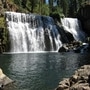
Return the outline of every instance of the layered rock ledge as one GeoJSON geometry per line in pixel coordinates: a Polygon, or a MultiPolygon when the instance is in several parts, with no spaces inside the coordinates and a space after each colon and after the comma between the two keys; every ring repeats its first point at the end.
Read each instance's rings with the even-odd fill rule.
{"type": "Polygon", "coordinates": [[[83,66],[79,69],[76,71],[74,72],[76,73],[69,78],[67,78],[60,82],[58,86],[55,90],[90,90],[90,65],[85,65],[83,66]]]}
{"type": "Polygon", "coordinates": [[[13,82],[11,79],[4,74],[1,68],[0,69],[0,90],[5,86],[13,82]]]}

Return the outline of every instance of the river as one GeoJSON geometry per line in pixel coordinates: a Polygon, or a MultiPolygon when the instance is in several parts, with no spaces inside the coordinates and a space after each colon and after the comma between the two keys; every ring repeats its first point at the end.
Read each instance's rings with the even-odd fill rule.
{"type": "Polygon", "coordinates": [[[0,66],[3,70],[5,74],[11,78],[11,79],[15,81],[14,83],[15,87],[12,89],[19,90],[54,90],[57,86],[59,82],[60,81],[64,78],[69,77],[73,74],[75,70],[79,68],[81,66],[85,64],[90,64],[90,54],[83,54],[69,53],[55,53],[48,52],[46,53],[17,53],[9,54],[11,53],[1,54],[0,57],[0,66]]]}

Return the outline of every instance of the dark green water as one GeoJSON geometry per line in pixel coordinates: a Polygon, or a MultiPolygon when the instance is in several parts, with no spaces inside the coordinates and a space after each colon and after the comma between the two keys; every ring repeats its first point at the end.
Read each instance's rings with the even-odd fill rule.
{"type": "Polygon", "coordinates": [[[14,86],[15,84],[15,88],[11,89],[12,90],[54,90],[57,86],[60,80],[62,80],[62,78],[70,77],[74,72],[76,69],[85,64],[90,64],[90,54],[82,54],[66,53],[35,53],[30,53],[26,54],[1,54],[0,57],[0,66],[3,70],[5,74],[9,76],[9,77],[15,81],[14,86]]]}

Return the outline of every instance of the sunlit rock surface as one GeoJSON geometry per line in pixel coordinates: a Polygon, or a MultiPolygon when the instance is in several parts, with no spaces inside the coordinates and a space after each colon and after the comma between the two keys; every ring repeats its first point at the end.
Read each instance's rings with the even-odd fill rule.
{"type": "Polygon", "coordinates": [[[90,90],[90,65],[85,65],[81,67],[81,68],[74,72],[76,73],[69,78],[65,79],[59,83],[59,84],[56,90],[90,90]]]}
{"type": "Polygon", "coordinates": [[[4,74],[1,68],[0,69],[0,86],[4,85],[2,86],[4,86],[9,84],[13,82],[11,79],[4,74]]]}

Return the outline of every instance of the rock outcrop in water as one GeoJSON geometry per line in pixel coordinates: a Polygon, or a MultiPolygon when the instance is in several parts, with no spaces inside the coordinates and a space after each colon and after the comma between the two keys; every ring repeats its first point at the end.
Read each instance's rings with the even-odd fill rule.
{"type": "MultiPolygon", "coordinates": [[[[0,69],[0,88],[3,88],[3,86],[5,86],[13,82],[13,81],[4,74],[1,68],[0,69]]],[[[1,90],[2,89],[0,89],[0,90],[1,90]]]]}
{"type": "Polygon", "coordinates": [[[63,44],[63,46],[57,51],[60,52],[68,52],[73,51],[82,46],[82,42],[77,41],[73,41],[73,42],[65,44],[63,44]]]}
{"type": "Polygon", "coordinates": [[[63,44],[61,48],[59,48],[58,52],[69,52],[82,53],[89,53],[90,51],[90,42],[82,43],[84,42],[77,41],[73,41],[73,42],[65,44],[63,44]]]}
{"type": "Polygon", "coordinates": [[[81,67],[81,68],[74,72],[76,73],[69,78],[65,79],[59,83],[59,84],[56,90],[90,90],[90,65],[85,65],[81,67]]]}

